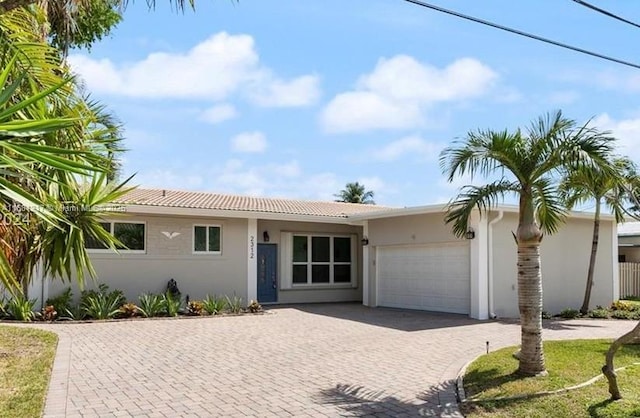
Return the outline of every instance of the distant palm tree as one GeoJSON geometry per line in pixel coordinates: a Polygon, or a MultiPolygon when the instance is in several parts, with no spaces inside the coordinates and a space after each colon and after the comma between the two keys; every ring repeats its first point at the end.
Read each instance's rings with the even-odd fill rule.
{"type": "Polygon", "coordinates": [[[558,175],[585,167],[606,165],[613,149],[613,139],[587,126],[577,127],[574,121],[567,119],[559,112],[535,120],[527,130],[505,131],[484,131],[470,132],[465,140],[445,149],[441,155],[441,165],[449,181],[460,175],[481,175],[485,177],[495,174],[502,175],[500,179],[482,186],[465,186],[449,206],[445,219],[447,223],[452,223],[454,235],[464,236],[468,229],[469,218],[474,211],[485,212],[495,205],[506,195],[515,195],[519,200],[519,222],[514,236],[517,246],[518,298],[521,326],[521,344],[518,373],[525,375],[546,374],[542,342],[542,285],[540,247],[543,235],[555,233],[565,218],[566,210],[558,194],[558,175]]]}
{"type": "Polygon", "coordinates": [[[344,189],[334,196],[338,198],[336,202],[354,203],[361,204],[375,204],[373,199],[374,195],[374,191],[365,191],[365,186],[358,183],[357,181],[353,183],[347,183],[344,189]]]}
{"type": "Polygon", "coordinates": [[[591,201],[595,202],[593,233],[592,238],[592,245],[584,297],[580,312],[585,315],[589,310],[589,306],[594,277],[594,272],[599,239],[600,216],[603,204],[610,209],[615,217],[617,223],[623,222],[626,214],[634,217],[638,215],[631,215],[627,206],[633,202],[632,190],[637,188],[640,181],[637,174],[635,164],[627,158],[618,157],[612,161],[612,170],[603,170],[597,167],[585,167],[579,170],[569,172],[565,177],[560,187],[561,194],[570,210],[578,204],[591,201]]]}

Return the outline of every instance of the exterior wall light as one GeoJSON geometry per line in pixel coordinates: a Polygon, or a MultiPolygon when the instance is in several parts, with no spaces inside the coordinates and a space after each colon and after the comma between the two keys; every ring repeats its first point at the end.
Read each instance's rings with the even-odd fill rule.
{"type": "Polygon", "coordinates": [[[465,234],[465,238],[469,240],[471,240],[475,238],[475,232],[473,228],[469,227],[466,233],[465,234]]]}

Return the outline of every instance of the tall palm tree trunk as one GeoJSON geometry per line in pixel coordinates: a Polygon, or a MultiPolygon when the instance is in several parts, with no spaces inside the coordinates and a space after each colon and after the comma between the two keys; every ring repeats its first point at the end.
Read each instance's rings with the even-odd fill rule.
{"type": "Polygon", "coordinates": [[[540,261],[539,242],[518,242],[518,298],[521,326],[521,346],[518,373],[526,375],[539,375],[545,373],[545,363],[542,342],[542,305],[543,301],[542,282],[540,267],[540,261]]]}
{"type": "Polygon", "coordinates": [[[520,216],[517,234],[518,252],[517,257],[518,279],[518,301],[521,325],[521,346],[518,373],[525,375],[542,375],[546,374],[545,362],[542,341],[542,309],[543,301],[540,250],[539,250],[542,234],[535,220],[533,201],[531,194],[525,192],[520,195],[520,216]]]}
{"type": "Polygon", "coordinates": [[[586,286],[584,297],[580,311],[584,316],[589,310],[589,306],[592,288],[593,286],[595,265],[599,240],[600,214],[600,200],[599,197],[596,201],[592,241],[592,245],[588,270],[586,286]]]}

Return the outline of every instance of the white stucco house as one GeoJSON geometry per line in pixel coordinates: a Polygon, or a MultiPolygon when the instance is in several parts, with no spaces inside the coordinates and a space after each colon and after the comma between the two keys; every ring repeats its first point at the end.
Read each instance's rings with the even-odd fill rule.
{"type": "MultiPolygon", "coordinates": [[[[116,253],[89,242],[91,258],[99,277],[97,281],[122,290],[134,302],[142,292],[163,292],[170,278],[175,278],[183,295],[197,300],[209,293],[241,296],[245,301],[256,299],[265,304],[354,301],[373,307],[380,306],[457,313],[480,319],[492,317],[517,317],[516,248],[512,233],[517,225],[517,208],[509,206],[497,208],[483,217],[474,216],[467,239],[456,238],[444,221],[444,205],[403,208],[389,208],[367,205],[224,195],[220,194],[152,189],[136,189],[116,203],[121,209],[103,224],[129,247],[116,253]]],[[[554,314],[567,307],[578,307],[582,299],[591,242],[591,214],[573,212],[557,234],[545,237],[542,244],[544,309],[554,314]]],[[[619,297],[618,282],[616,224],[612,217],[603,216],[592,303],[606,305],[619,297]]],[[[58,294],[68,285],[46,280],[34,292],[44,298],[58,294]]]]}

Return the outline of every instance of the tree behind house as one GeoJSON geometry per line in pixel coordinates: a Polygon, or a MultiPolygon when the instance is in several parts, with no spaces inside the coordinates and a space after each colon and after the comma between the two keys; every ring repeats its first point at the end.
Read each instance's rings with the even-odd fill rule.
{"type": "Polygon", "coordinates": [[[611,211],[617,223],[623,222],[626,215],[630,214],[628,208],[633,202],[632,192],[640,184],[635,165],[630,159],[619,157],[614,159],[606,170],[599,167],[584,167],[568,172],[562,182],[560,190],[568,208],[572,209],[577,205],[591,202],[595,203],[593,223],[592,242],[583,301],[579,311],[585,316],[589,310],[592,288],[594,284],[594,275],[599,239],[600,219],[603,206],[611,211]]]}
{"type": "Polygon", "coordinates": [[[358,182],[346,183],[345,189],[341,190],[339,193],[334,195],[337,199],[335,200],[338,202],[354,203],[363,204],[375,204],[374,199],[374,191],[366,191],[365,185],[361,184],[358,182]]]}

